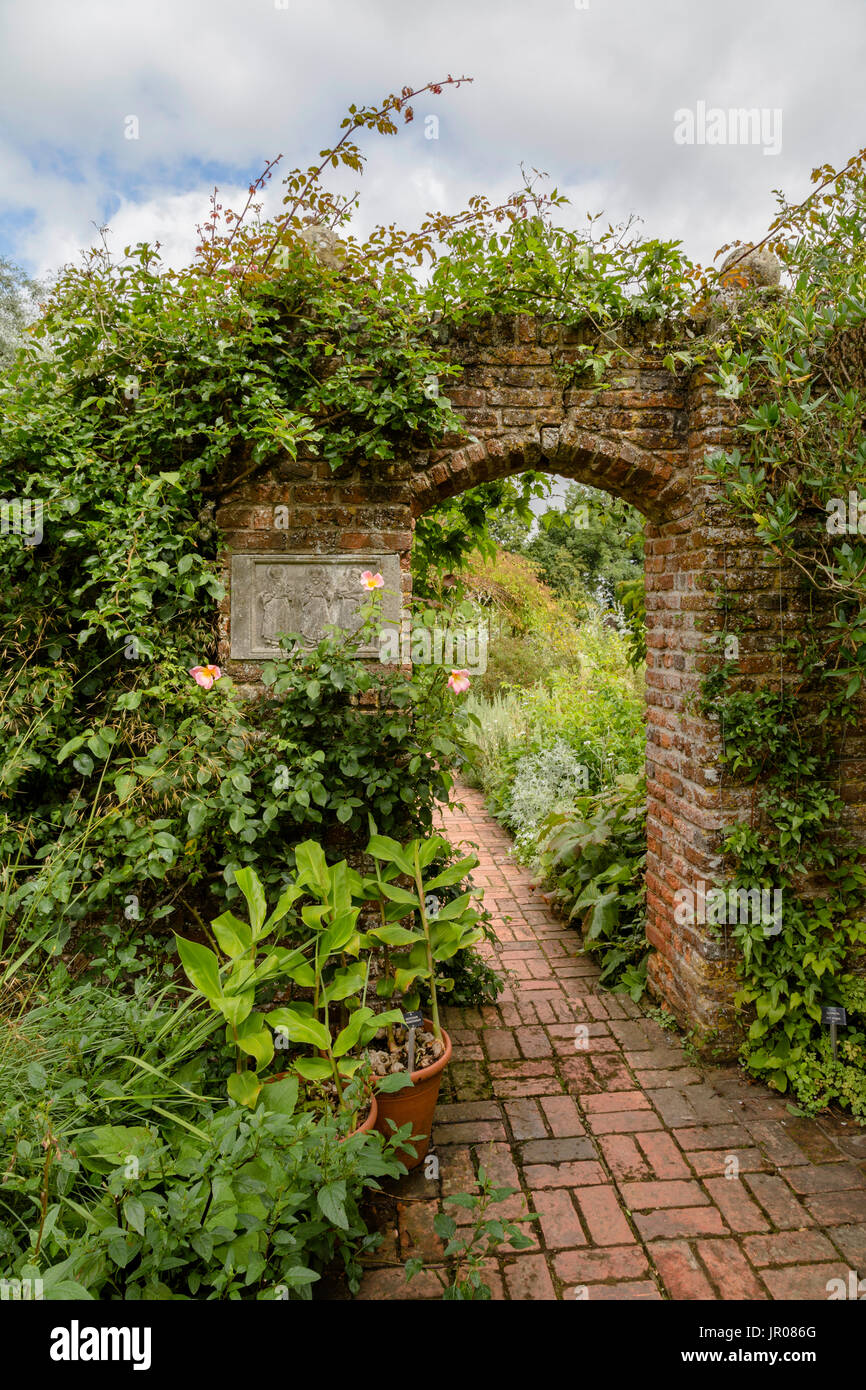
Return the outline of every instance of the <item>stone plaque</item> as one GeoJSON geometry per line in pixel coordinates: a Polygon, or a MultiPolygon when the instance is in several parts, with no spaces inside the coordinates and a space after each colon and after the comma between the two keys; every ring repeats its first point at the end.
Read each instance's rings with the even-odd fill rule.
{"type": "MultiPolygon", "coordinates": [[[[231,625],[230,658],[243,661],[257,661],[280,658],[279,634],[287,632],[301,633],[308,647],[315,646],[331,623],[353,633],[361,624],[360,609],[369,596],[361,581],[361,574],[368,570],[383,575],[382,604],[383,623],[399,628],[401,611],[400,564],[397,554],[290,555],[284,552],[232,554],[231,569],[230,617],[231,625]]],[[[376,644],[360,647],[359,656],[376,658],[380,652],[376,644]]]]}

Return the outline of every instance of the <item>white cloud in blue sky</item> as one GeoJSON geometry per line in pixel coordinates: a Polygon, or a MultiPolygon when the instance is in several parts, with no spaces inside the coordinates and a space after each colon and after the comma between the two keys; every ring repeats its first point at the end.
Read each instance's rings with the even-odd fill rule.
{"type": "Polygon", "coordinates": [[[283,152],[283,168],[308,163],[331,138],[349,101],[372,101],[391,89],[463,72],[474,77],[474,85],[419,102],[416,123],[389,141],[367,140],[370,161],[364,181],[364,221],[412,222],[433,206],[456,209],[476,190],[498,199],[518,185],[520,161],[545,169],[572,200],[571,220],[603,208],[614,221],[638,211],[650,234],[680,238],[692,254],[707,259],[723,241],[761,235],[773,211],[772,188],[803,196],[814,164],[842,161],[866,143],[866,8],[861,0],[728,0],[591,0],[584,10],[572,0],[436,0],[290,0],[283,10],[270,0],[6,0],[0,12],[0,250],[38,273],[71,259],[94,240],[94,224],[110,223],[116,246],[160,238],[166,259],[177,264],[190,253],[214,181],[225,203],[237,202],[268,156],[283,152]],[[711,107],[780,108],[783,122],[782,152],[769,158],[756,146],[680,146],[673,140],[674,112],[701,102],[711,107]],[[423,116],[439,115],[439,140],[424,139],[423,116]],[[124,119],[133,114],[140,120],[140,139],[124,139],[124,119]]]}

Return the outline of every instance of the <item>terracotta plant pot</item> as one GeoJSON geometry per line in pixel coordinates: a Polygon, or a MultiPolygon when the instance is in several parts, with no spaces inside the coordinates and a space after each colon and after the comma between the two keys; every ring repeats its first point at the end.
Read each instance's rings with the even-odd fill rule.
{"type": "Polygon", "coordinates": [[[375,1093],[370,1096],[370,1108],[367,1116],[363,1123],[350,1133],[352,1134],[363,1133],[369,1132],[377,1127],[378,1110],[378,1101],[375,1093]]]}
{"type": "MultiPolygon", "coordinates": [[[[433,1118],[444,1070],[451,1058],[452,1046],[449,1034],[442,1028],[442,1040],[445,1046],[442,1056],[429,1066],[412,1072],[412,1086],[393,1093],[378,1092],[378,1113],[376,1128],[388,1138],[394,1133],[387,1121],[392,1120],[398,1128],[411,1121],[412,1125],[413,1144],[418,1156],[414,1157],[407,1150],[398,1151],[398,1156],[410,1171],[422,1162],[428,1151],[433,1118]]],[[[433,1032],[432,1020],[424,1019],[424,1029],[433,1032]]]]}

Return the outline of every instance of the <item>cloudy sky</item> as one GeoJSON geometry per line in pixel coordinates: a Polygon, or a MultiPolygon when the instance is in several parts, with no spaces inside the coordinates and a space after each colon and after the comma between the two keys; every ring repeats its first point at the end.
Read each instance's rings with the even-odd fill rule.
{"type": "Polygon", "coordinates": [[[805,196],[811,167],[827,160],[839,164],[866,143],[866,4],[861,0],[492,0],[73,0],[0,0],[0,251],[38,274],[76,257],[107,222],[117,246],[158,237],[170,264],[189,255],[214,182],[230,206],[269,157],[282,153],[284,170],[310,161],[334,136],[347,103],[373,101],[391,90],[455,74],[472,76],[473,85],[418,102],[416,122],[389,140],[368,138],[369,166],[363,181],[364,221],[412,222],[429,208],[457,209],[476,190],[498,199],[520,184],[520,162],[545,170],[573,204],[566,216],[579,226],[588,211],[604,210],[613,220],[638,212],[649,234],[681,238],[692,255],[707,260],[724,241],[761,236],[774,208],[772,189],[805,196]],[[764,111],[765,135],[753,143],[701,143],[701,103],[708,114],[743,107],[764,111]],[[692,112],[694,143],[678,143],[674,129],[688,129],[682,111],[692,112]],[[430,138],[429,114],[438,116],[438,138],[430,138]]]}

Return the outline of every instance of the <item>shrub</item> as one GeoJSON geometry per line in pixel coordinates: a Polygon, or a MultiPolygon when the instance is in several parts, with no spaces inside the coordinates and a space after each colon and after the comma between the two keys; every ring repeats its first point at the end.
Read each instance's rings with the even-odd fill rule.
{"type": "Polygon", "coordinates": [[[6,1156],[0,1196],[0,1264],[4,1277],[42,1280],[46,1299],[310,1298],[312,1286],[336,1258],[356,1289],[360,1275],[359,1254],[377,1244],[360,1215],[360,1197],[383,1178],[404,1171],[378,1133],[345,1137],[335,1118],[298,1108],[296,1082],[268,1085],[255,1111],[208,1099],[223,1067],[225,1050],[214,1035],[214,1016],[164,989],[152,994],[142,978],[128,999],[90,983],[76,984],[59,966],[48,976],[28,977],[24,968],[6,969],[0,998],[4,1027],[0,1049],[0,1086],[4,1095],[0,1147],[6,1156]]]}
{"type": "MultiPolygon", "coordinates": [[[[128,924],[128,935],[174,914],[194,912],[195,897],[236,899],[235,869],[253,865],[268,886],[284,884],[293,866],[293,846],[311,833],[338,842],[340,833],[363,834],[371,806],[383,831],[400,835],[409,827],[429,832],[436,802],[449,793],[452,763],[460,757],[470,717],[447,689],[445,671],[419,667],[413,677],[383,667],[374,674],[353,656],[367,629],[350,638],[333,631],[310,652],[290,644],[283,660],[265,665],[264,680],[277,698],[256,703],[240,700],[227,677],[205,691],[180,672],[157,681],[149,671],[95,723],[86,709],[53,759],[58,774],[50,781],[30,770],[15,791],[11,810],[0,816],[0,852],[6,856],[6,911],[21,914],[32,908],[36,922],[54,921],[53,948],[63,947],[75,923],[92,916],[128,924]],[[373,712],[361,702],[374,698],[382,708],[373,712]]],[[[29,766],[30,746],[25,736],[17,750],[18,761],[29,766]]]]}
{"type": "Polygon", "coordinates": [[[623,776],[612,791],[578,800],[573,814],[552,815],[542,827],[539,838],[539,860],[546,879],[553,886],[555,900],[570,920],[577,920],[583,929],[585,949],[600,955],[601,982],[611,988],[627,991],[637,1000],[644,989],[649,950],[645,934],[646,786],[643,778],[623,776]]]}
{"type": "Polygon", "coordinates": [[[514,832],[518,846],[525,849],[534,843],[541,823],[552,813],[569,810],[587,790],[587,769],[569,744],[557,737],[551,745],[520,757],[515,764],[513,777],[501,817],[514,832]]]}

